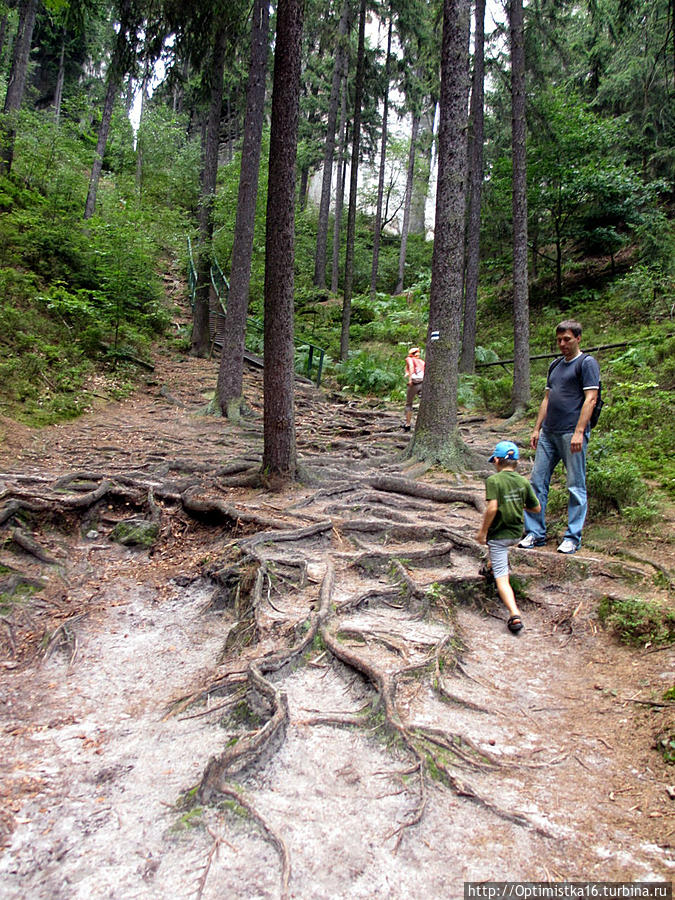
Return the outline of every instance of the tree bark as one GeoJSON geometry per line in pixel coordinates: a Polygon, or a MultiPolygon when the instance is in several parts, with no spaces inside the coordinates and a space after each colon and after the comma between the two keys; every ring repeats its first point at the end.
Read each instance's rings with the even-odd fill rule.
{"type": "Polygon", "coordinates": [[[109,76],[99,127],[96,150],[91,172],[88,192],[85,206],[84,219],[88,221],[93,215],[95,210],[98,184],[99,183],[106,146],[111,123],[115,100],[119,90],[119,83],[117,79],[109,76]]]}
{"type": "Polygon", "coordinates": [[[365,70],[365,34],[366,0],[361,0],[359,22],[359,29],[354,111],[350,179],[350,190],[345,261],[345,280],[344,284],[340,352],[340,359],[344,361],[348,358],[349,344],[349,334],[353,286],[354,252],[358,174],[360,146],[361,111],[365,70]]]}
{"type": "Polygon", "coordinates": [[[513,217],[513,311],[514,333],[514,376],[511,402],[512,414],[522,414],[530,399],[528,268],[526,168],[526,113],[523,5],[522,0],[509,0],[509,23],[511,50],[512,110],[512,151],[513,185],[512,203],[513,217]]]}
{"type": "Polygon", "coordinates": [[[301,170],[300,177],[300,181],[298,193],[298,208],[300,211],[304,211],[306,204],[309,181],[309,168],[305,165],[301,170]]]}
{"type": "Polygon", "coordinates": [[[460,461],[462,453],[457,426],[457,401],[459,345],[462,298],[467,146],[469,0],[444,0],[444,15],[442,41],[438,171],[434,246],[432,260],[432,275],[424,386],[410,454],[431,461],[436,461],[455,467],[460,461]]]}
{"type": "Polygon", "coordinates": [[[484,105],[484,36],[485,0],[476,0],[475,9],[474,53],[474,66],[472,78],[469,138],[469,213],[467,223],[465,289],[464,310],[460,372],[473,373],[475,366],[475,350],[478,282],[479,275],[480,253],[481,198],[483,175],[484,105]]]}
{"type": "Polygon", "coordinates": [[[54,119],[56,124],[59,124],[61,112],[63,96],[63,92],[65,81],[65,49],[67,33],[65,25],[62,30],[61,39],[61,43],[59,55],[59,64],[55,89],[54,100],[54,119]]]}
{"type": "Polygon", "coordinates": [[[325,289],[326,281],[326,255],[330,205],[338,107],[340,99],[340,85],[344,66],[345,40],[349,25],[350,4],[348,0],[343,0],[342,10],[338,30],[337,46],[329,101],[325,147],[324,152],[322,186],[318,219],[314,274],[314,285],[325,289]]]}
{"type": "Polygon", "coordinates": [[[38,6],[38,0],[23,0],[20,5],[18,26],[13,49],[12,60],[5,99],[4,108],[5,117],[10,120],[2,127],[2,160],[0,170],[6,174],[10,172],[13,160],[14,145],[16,129],[15,117],[20,108],[24,94],[34,27],[38,6]]]}
{"type": "Polygon", "coordinates": [[[212,243],[213,226],[212,215],[216,190],[220,125],[222,112],[223,79],[227,39],[226,24],[220,19],[217,25],[210,74],[210,103],[206,127],[203,133],[203,163],[199,220],[200,241],[197,274],[197,286],[193,316],[193,327],[191,347],[191,355],[204,358],[208,356],[210,348],[209,317],[211,290],[210,272],[212,261],[212,243]]]}
{"type": "Polygon", "coordinates": [[[151,71],[151,61],[147,54],[144,62],[143,75],[141,86],[141,97],[138,128],[136,139],[136,170],[135,181],[136,191],[140,197],[142,190],[143,162],[143,144],[142,127],[146,102],[148,98],[148,87],[151,71]]]}
{"type": "Polygon", "coordinates": [[[4,14],[0,19],[0,66],[2,65],[3,61],[5,47],[5,43],[7,35],[8,14],[4,14]]]}
{"type": "Polygon", "coordinates": [[[431,169],[434,136],[433,132],[437,102],[437,98],[430,98],[428,107],[424,110],[420,118],[417,143],[417,148],[410,214],[409,234],[426,235],[426,207],[431,169]]]}
{"type": "Polygon", "coordinates": [[[385,65],[385,83],[383,99],[383,111],[381,135],[381,148],[376,208],[373,239],[373,249],[370,286],[370,292],[371,300],[375,298],[377,286],[377,279],[379,264],[379,253],[382,225],[382,213],[384,190],[388,128],[389,90],[391,59],[391,46],[393,26],[393,17],[390,5],[389,13],[390,17],[388,31],[386,60],[385,65]]]}
{"type": "Polygon", "coordinates": [[[398,278],[394,293],[399,294],[403,292],[405,272],[405,265],[407,250],[407,242],[410,220],[410,213],[413,191],[415,160],[420,118],[419,113],[413,112],[412,127],[408,162],[406,187],[399,259],[398,278]]]}
{"type": "Polygon", "coordinates": [[[243,361],[253,245],[264,112],[267,62],[269,43],[269,3],[265,0],[255,0],[251,30],[251,52],[247,90],[247,104],[242,152],[237,212],[236,217],[229,290],[217,388],[218,403],[223,416],[236,415],[241,405],[243,361]]]}
{"type": "Polygon", "coordinates": [[[298,131],[301,50],[304,4],[303,0],[279,0],[277,8],[277,27],[274,72],[268,189],[264,302],[264,432],[263,473],[293,479],[296,475],[296,454],[294,408],[294,239],[295,209],[295,171],[298,131]]]}
{"type": "Polygon", "coordinates": [[[346,52],[343,61],[343,68],[341,94],[341,113],[339,129],[339,144],[337,158],[336,191],[334,219],[332,261],[331,290],[334,295],[338,292],[339,278],[339,261],[342,214],[344,202],[344,190],[346,167],[347,121],[347,92],[348,56],[346,52]]]}
{"type": "Polygon", "coordinates": [[[535,217],[530,239],[531,243],[532,271],[535,282],[538,277],[538,264],[539,242],[539,221],[538,217],[535,217]]]}
{"type": "Polygon", "coordinates": [[[96,150],[91,172],[89,187],[84,210],[84,219],[87,220],[93,216],[95,210],[97,193],[107,141],[111,123],[115,100],[119,91],[125,68],[125,59],[127,48],[127,32],[129,27],[132,8],[132,0],[122,0],[120,7],[120,26],[115,41],[113,53],[108,70],[106,91],[99,129],[96,150]]]}

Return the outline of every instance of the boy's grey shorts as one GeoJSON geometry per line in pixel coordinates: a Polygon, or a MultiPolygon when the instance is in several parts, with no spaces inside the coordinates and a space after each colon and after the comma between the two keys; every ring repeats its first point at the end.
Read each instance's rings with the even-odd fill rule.
{"type": "Polygon", "coordinates": [[[488,548],[493,574],[495,578],[501,577],[509,574],[508,555],[508,549],[518,542],[519,538],[511,539],[496,539],[488,540],[488,548]]]}

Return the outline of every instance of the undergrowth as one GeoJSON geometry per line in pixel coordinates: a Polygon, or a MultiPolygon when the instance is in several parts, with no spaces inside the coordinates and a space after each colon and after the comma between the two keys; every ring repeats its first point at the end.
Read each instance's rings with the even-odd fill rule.
{"type": "Polygon", "coordinates": [[[620,599],[604,597],[598,607],[598,615],[601,621],[615,632],[621,642],[635,646],[660,645],[675,642],[675,609],[670,609],[655,602],[638,599],[620,599]]]}

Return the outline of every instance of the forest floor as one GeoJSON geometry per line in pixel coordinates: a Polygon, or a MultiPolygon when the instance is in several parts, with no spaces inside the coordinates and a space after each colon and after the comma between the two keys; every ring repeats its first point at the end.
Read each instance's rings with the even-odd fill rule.
{"type": "MultiPolygon", "coordinates": [[[[247,471],[260,463],[262,447],[261,374],[247,371],[245,388],[252,414],[238,424],[203,414],[216,381],[217,363],[160,354],[145,388],[123,402],[105,402],[77,421],[37,431],[6,422],[2,425],[0,594],[0,898],[422,898],[462,898],[464,881],[671,880],[675,871],[675,771],[655,749],[657,736],[675,727],[674,705],[661,700],[675,680],[674,648],[630,649],[601,628],[595,611],[600,596],[665,595],[657,566],[672,566],[672,544],[633,546],[643,562],[583,550],[571,558],[556,554],[554,538],[540,551],[512,551],[526,627],[517,638],[507,631],[504,611],[480,568],[483,550],[473,540],[479,521],[485,471],[458,476],[406,462],[399,410],[376,408],[297,383],[297,441],[303,480],[288,486],[252,486],[247,471]],[[159,530],[153,547],[125,546],[108,538],[119,521],[159,530]]],[[[467,418],[460,422],[465,441],[487,458],[496,438],[521,436],[516,427],[467,418]]]]}

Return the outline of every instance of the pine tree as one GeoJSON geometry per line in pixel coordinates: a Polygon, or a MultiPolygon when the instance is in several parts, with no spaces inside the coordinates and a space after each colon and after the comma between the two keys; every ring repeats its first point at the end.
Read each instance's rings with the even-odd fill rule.
{"type": "Polygon", "coordinates": [[[469,15],[469,0],[444,0],[441,66],[441,81],[436,212],[425,378],[420,407],[410,453],[427,460],[456,465],[462,452],[457,427],[458,364],[460,347],[467,149],[466,131],[467,127],[469,15]]]}
{"type": "Polygon", "coordinates": [[[513,415],[523,415],[530,398],[529,323],[527,221],[526,123],[525,68],[523,10],[522,0],[510,0],[509,15],[511,58],[512,117],[512,158],[513,176],[512,199],[513,225],[513,311],[514,333],[514,377],[511,401],[513,415]]]}
{"type": "Polygon", "coordinates": [[[296,453],[294,407],[294,236],[295,214],[295,171],[298,129],[301,45],[304,7],[302,0],[279,0],[277,8],[277,28],[275,50],[268,190],[265,275],[264,368],[264,436],[263,469],[264,474],[294,479],[296,474],[296,453]]]}
{"type": "Polygon", "coordinates": [[[236,415],[241,405],[243,362],[255,220],[256,205],[264,112],[267,60],[269,45],[269,5],[267,0],[255,0],[252,16],[251,35],[251,52],[247,90],[247,105],[241,161],[238,200],[228,297],[217,388],[218,404],[224,416],[236,415]]]}

